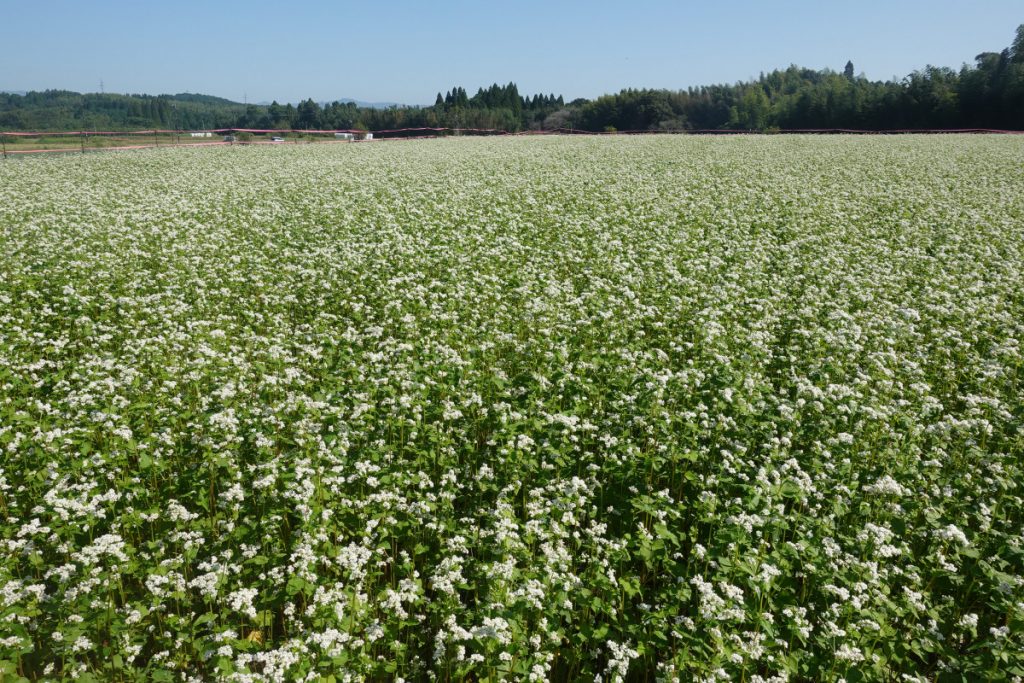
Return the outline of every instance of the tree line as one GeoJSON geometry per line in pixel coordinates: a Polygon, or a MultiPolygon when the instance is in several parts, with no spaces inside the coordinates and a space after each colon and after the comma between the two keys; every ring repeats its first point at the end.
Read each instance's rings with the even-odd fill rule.
{"type": "Polygon", "coordinates": [[[0,93],[0,130],[75,130],[253,128],[280,129],[355,129],[378,130],[426,127],[495,129],[514,131],[571,128],[585,131],[722,129],[743,130],[856,128],[873,130],[890,129],[977,128],[1024,129],[1024,27],[1020,25],[1010,46],[998,52],[983,52],[959,69],[927,66],[899,80],[873,81],[855,73],[854,63],[848,62],[842,71],[808,69],[796,66],[763,74],[753,81],[676,90],[656,89],[628,89],[592,100],[580,99],[569,102],[553,94],[521,95],[515,83],[481,88],[471,97],[461,85],[437,95],[432,106],[395,106],[379,110],[339,101],[324,104],[308,99],[296,105],[273,102],[269,105],[242,104],[215,97],[195,94],[157,95],[84,94],[53,90],[23,94],[0,93]]]}
{"type": "Polygon", "coordinates": [[[808,69],[795,66],[761,75],[757,80],[733,85],[714,85],[679,91],[629,89],[582,103],[574,110],[557,112],[558,123],[586,130],[728,129],[741,130],[850,128],[874,130],[891,129],[981,128],[1024,129],[1024,25],[1019,26],[1013,44],[999,52],[983,52],[957,70],[944,67],[927,66],[898,81],[871,81],[855,74],[853,62],[848,62],[842,72],[808,69]]]}

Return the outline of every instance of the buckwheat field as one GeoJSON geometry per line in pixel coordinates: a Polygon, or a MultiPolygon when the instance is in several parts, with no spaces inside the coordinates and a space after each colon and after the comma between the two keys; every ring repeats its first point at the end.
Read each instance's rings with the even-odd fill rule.
{"type": "Polygon", "coordinates": [[[0,681],[751,681],[1021,681],[1024,660],[1024,137],[650,137],[458,139],[363,144],[174,149],[9,160],[0,164],[0,681]]]}

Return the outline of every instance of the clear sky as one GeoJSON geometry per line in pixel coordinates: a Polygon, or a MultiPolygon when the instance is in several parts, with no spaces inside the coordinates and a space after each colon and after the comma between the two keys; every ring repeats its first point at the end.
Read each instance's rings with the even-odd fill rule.
{"type": "Polygon", "coordinates": [[[17,91],[55,88],[99,92],[101,79],[107,92],[158,93],[199,92],[248,102],[351,99],[432,105],[436,93],[460,84],[472,95],[479,86],[516,81],[522,94],[541,92],[591,98],[627,87],[679,88],[755,78],[761,71],[791,65],[842,70],[848,58],[872,81],[900,77],[927,64],[958,67],[983,51],[998,51],[1011,44],[1016,27],[1024,21],[1023,0],[847,0],[843,2],[780,0],[774,2],[634,0],[630,2],[531,0],[500,4],[459,1],[333,2],[329,0],[227,2],[95,0],[40,1],[0,0],[0,89],[17,91]]]}

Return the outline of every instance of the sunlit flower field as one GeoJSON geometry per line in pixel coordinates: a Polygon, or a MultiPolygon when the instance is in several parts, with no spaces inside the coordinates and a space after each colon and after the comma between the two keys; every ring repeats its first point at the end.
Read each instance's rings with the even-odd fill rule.
{"type": "Polygon", "coordinates": [[[1024,664],[1024,137],[671,137],[460,139],[342,145],[161,150],[9,160],[0,164],[0,680],[7,681],[745,681],[1020,681],[1024,664]]]}

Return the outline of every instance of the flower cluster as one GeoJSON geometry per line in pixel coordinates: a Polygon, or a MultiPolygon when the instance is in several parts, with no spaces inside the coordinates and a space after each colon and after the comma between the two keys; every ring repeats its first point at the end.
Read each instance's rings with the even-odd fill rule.
{"type": "Polygon", "coordinates": [[[441,680],[1013,680],[1024,672],[1024,138],[1019,137],[642,137],[458,139],[370,145],[190,148],[8,160],[0,173],[0,679],[208,681],[441,680]]]}

